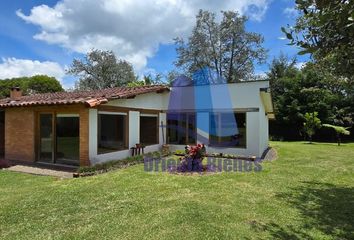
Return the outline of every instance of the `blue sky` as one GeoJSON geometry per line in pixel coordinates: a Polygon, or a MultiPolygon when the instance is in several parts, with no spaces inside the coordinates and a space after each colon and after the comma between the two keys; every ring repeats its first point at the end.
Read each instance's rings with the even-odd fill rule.
{"type": "MultiPolygon", "coordinates": [[[[284,40],[280,28],[294,22],[296,13],[293,9],[295,1],[289,0],[242,0],[234,1],[222,0],[218,1],[198,0],[192,3],[186,0],[148,0],[144,1],[134,0],[107,0],[97,1],[89,0],[73,1],[67,0],[61,1],[13,0],[1,2],[0,13],[0,78],[5,78],[42,73],[54,76],[60,79],[66,88],[73,85],[74,77],[65,76],[64,69],[72,62],[73,58],[82,57],[85,52],[93,47],[112,50],[120,57],[132,62],[137,73],[159,72],[166,73],[173,68],[173,62],[176,58],[175,47],[171,39],[178,36],[188,36],[193,25],[196,12],[201,8],[217,12],[221,10],[237,10],[250,17],[246,27],[250,31],[261,33],[265,37],[264,47],[268,49],[268,63],[281,52],[294,57],[298,51],[295,47],[286,45],[288,40],[284,40]]],[[[268,64],[256,65],[256,73],[265,73],[268,69],[268,64]]],[[[299,63],[306,62],[309,56],[297,56],[299,63]]]]}

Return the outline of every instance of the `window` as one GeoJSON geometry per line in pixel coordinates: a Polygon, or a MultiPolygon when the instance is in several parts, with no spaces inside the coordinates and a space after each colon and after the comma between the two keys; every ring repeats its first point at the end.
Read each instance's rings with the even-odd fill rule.
{"type": "Polygon", "coordinates": [[[169,113],[171,114],[167,114],[167,127],[168,139],[168,143],[173,144],[195,144],[196,142],[196,121],[195,114],[193,113],[169,113]]]}
{"type": "Polygon", "coordinates": [[[158,144],[158,133],[159,135],[158,128],[158,116],[156,115],[143,115],[143,113],[140,117],[140,142],[144,145],[149,145],[158,144]]]}
{"type": "Polygon", "coordinates": [[[230,112],[232,113],[210,113],[210,132],[209,137],[210,145],[214,146],[227,147],[235,147],[246,148],[246,113],[236,113],[230,112]]]}
{"type": "Polygon", "coordinates": [[[110,113],[99,113],[98,116],[98,154],[100,154],[112,152],[122,150],[127,148],[126,139],[126,114],[110,113]]]}

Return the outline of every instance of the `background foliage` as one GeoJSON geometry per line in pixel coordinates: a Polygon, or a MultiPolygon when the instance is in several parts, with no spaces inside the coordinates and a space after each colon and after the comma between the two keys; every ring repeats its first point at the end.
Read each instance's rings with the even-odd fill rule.
{"type": "Polygon", "coordinates": [[[24,77],[0,80],[0,98],[10,97],[10,91],[11,87],[20,87],[23,92],[23,94],[27,95],[28,94],[42,93],[53,92],[64,91],[59,81],[53,77],[51,77],[44,75],[35,75],[37,76],[28,77],[24,77]]]}
{"type": "MultiPolygon", "coordinates": [[[[292,45],[300,47],[300,54],[311,54],[311,60],[303,69],[295,69],[295,63],[282,56],[272,62],[268,76],[271,82],[277,116],[277,120],[271,124],[270,130],[272,135],[277,138],[292,139],[297,139],[301,137],[299,127],[305,112],[318,112],[318,116],[323,123],[344,127],[348,129],[353,126],[354,110],[354,34],[354,6],[353,1],[343,0],[295,0],[296,8],[300,13],[294,25],[281,28],[292,45]]],[[[316,134],[318,139],[325,140],[331,135],[328,129],[323,128],[316,134]]]]}

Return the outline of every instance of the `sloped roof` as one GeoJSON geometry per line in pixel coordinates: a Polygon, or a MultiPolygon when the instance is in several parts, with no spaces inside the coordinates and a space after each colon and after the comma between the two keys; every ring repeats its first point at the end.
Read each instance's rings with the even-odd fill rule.
{"type": "Polygon", "coordinates": [[[154,92],[160,93],[164,91],[169,91],[169,87],[162,85],[150,85],[152,86],[129,87],[121,87],[98,90],[88,91],[62,92],[51,93],[37,94],[25,96],[20,97],[17,101],[10,98],[0,99],[0,107],[18,107],[38,105],[59,105],[80,104],[84,104],[89,107],[93,107],[108,102],[108,100],[117,99],[122,99],[133,98],[137,95],[154,92]]]}

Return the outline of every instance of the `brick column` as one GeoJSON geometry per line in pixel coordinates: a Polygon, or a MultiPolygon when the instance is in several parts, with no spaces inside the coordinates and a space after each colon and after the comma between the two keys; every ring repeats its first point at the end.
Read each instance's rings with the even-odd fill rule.
{"type": "Polygon", "coordinates": [[[90,165],[89,154],[89,109],[87,108],[82,108],[80,111],[80,166],[88,166],[90,165]]]}

